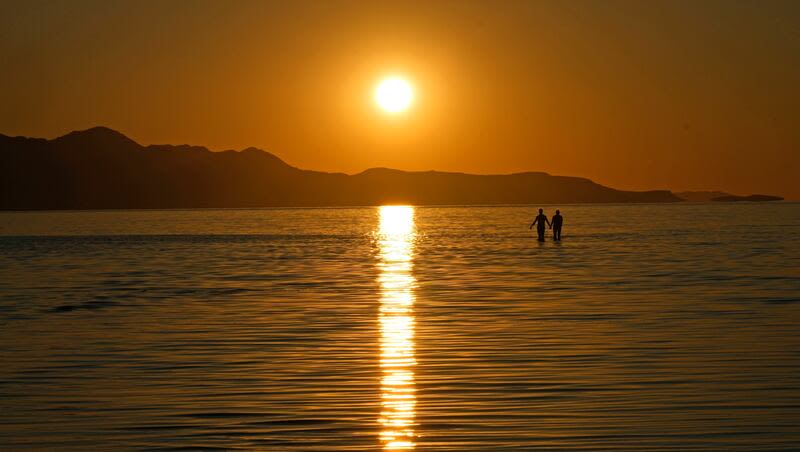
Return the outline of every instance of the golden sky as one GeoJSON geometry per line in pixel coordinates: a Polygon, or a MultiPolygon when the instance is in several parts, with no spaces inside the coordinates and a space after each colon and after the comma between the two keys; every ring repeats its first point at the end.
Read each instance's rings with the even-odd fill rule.
{"type": "Polygon", "coordinates": [[[0,134],[51,137],[101,124],[119,130],[141,143],[198,144],[217,150],[254,146],[268,150],[300,168],[355,173],[377,165],[401,169],[504,173],[530,170],[585,177],[622,189],[720,189],[737,193],[766,193],[800,198],[800,1],[579,1],[421,2],[99,1],[3,1],[0,6],[0,134]],[[394,74],[405,76],[414,86],[416,99],[408,113],[392,116],[378,111],[371,96],[380,78],[394,74]]]}

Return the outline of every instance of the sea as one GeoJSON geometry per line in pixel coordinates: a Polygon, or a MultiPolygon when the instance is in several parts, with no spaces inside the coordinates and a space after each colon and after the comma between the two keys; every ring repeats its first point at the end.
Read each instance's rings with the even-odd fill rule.
{"type": "Polygon", "coordinates": [[[666,451],[800,451],[800,202],[746,203],[452,207],[381,206],[364,208],[0,212],[0,451],[28,450],[507,451],[605,450],[666,451]],[[564,218],[563,240],[538,242],[529,226],[539,206],[550,216],[559,208],[564,218]]]}

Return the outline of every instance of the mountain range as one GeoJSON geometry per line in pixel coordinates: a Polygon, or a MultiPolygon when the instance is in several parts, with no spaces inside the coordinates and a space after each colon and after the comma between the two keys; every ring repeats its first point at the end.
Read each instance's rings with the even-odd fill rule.
{"type": "Polygon", "coordinates": [[[550,175],[542,172],[526,172],[503,175],[478,175],[436,171],[412,172],[377,167],[354,175],[303,170],[290,165],[271,153],[253,148],[237,151],[213,152],[203,147],[184,145],[158,145],[142,146],[119,132],[102,126],[82,131],[76,131],[52,140],[0,135],[0,157],[4,170],[0,179],[0,210],[175,208],[239,208],[293,206],[356,206],[390,204],[437,205],[479,205],[577,203],[675,202],[683,200],[668,190],[642,191],[623,191],[603,186],[585,178],[550,175]]]}

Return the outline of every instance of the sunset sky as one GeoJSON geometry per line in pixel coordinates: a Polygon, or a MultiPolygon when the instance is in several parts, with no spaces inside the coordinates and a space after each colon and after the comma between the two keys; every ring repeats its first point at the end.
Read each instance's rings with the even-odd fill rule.
{"type": "Polygon", "coordinates": [[[353,173],[372,167],[490,173],[537,171],[585,177],[621,189],[719,189],[741,194],[764,193],[800,198],[800,1],[758,1],[406,2],[194,1],[27,1],[0,2],[0,134],[51,137],[101,124],[119,130],[142,144],[197,144],[220,150],[253,146],[269,150],[296,167],[353,173]],[[392,115],[378,108],[373,98],[377,83],[387,76],[400,76],[412,84],[415,98],[408,111],[392,115]]]}

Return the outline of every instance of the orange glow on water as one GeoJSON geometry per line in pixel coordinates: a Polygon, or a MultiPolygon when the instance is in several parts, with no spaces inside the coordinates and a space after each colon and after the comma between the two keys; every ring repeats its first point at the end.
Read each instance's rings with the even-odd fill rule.
{"type": "Polygon", "coordinates": [[[380,261],[379,265],[381,293],[379,318],[381,335],[380,339],[381,395],[382,407],[379,422],[381,426],[380,440],[385,450],[414,449],[414,436],[416,398],[413,368],[416,364],[414,348],[414,327],[415,319],[413,311],[415,280],[412,274],[414,234],[414,208],[406,206],[381,206],[378,234],[380,261]]]}

